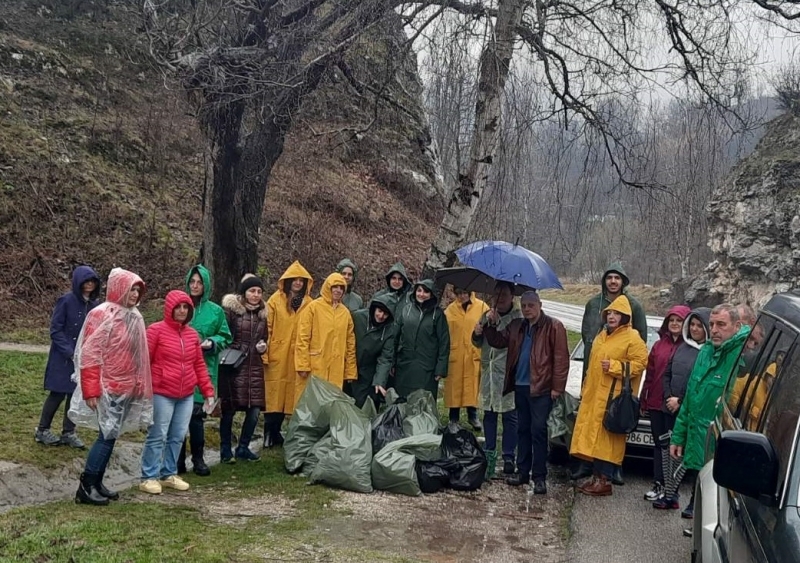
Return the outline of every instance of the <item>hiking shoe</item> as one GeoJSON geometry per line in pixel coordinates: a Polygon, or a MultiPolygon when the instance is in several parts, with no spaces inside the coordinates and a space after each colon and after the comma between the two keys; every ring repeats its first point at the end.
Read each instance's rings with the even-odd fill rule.
{"type": "Polygon", "coordinates": [[[503,474],[508,475],[513,475],[515,471],[515,465],[513,460],[508,459],[503,461],[503,474]]]}
{"type": "Polygon", "coordinates": [[[34,438],[36,442],[46,445],[51,446],[61,445],[61,438],[53,433],[50,429],[43,429],[45,430],[36,429],[34,438]]]}
{"type": "Polygon", "coordinates": [[[655,481],[653,484],[652,489],[644,494],[644,500],[648,501],[653,502],[661,498],[664,494],[663,487],[660,482],[655,481]]]}
{"type": "Polygon", "coordinates": [[[505,481],[507,485],[512,486],[520,486],[528,484],[531,481],[527,475],[515,474],[515,475],[508,477],[505,481]]]}
{"type": "Polygon", "coordinates": [[[668,499],[663,497],[653,502],[653,508],[657,509],[666,510],[670,510],[679,509],[680,507],[679,503],[677,499],[668,499]]]}
{"type": "Polygon", "coordinates": [[[150,494],[162,494],[162,486],[157,480],[153,479],[149,479],[140,483],[138,487],[140,491],[150,494]]]}
{"type": "Polygon", "coordinates": [[[60,438],[60,443],[67,446],[78,449],[83,450],[87,447],[85,445],[75,432],[70,433],[62,434],[60,438]]]}
{"type": "Polygon", "coordinates": [[[473,418],[469,418],[468,422],[474,430],[474,431],[478,432],[482,432],[483,428],[481,423],[477,417],[473,418]]]}
{"type": "Polygon", "coordinates": [[[235,456],[237,460],[238,459],[245,461],[260,461],[260,457],[256,454],[252,452],[249,448],[237,448],[235,456]]]}
{"type": "Polygon", "coordinates": [[[544,480],[535,480],[533,488],[533,493],[538,495],[539,494],[546,494],[547,490],[546,481],[544,480]]]}
{"type": "Polygon", "coordinates": [[[188,483],[176,475],[172,475],[162,479],[160,482],[162,486],[174,489],[180,491],[187,491],[190,487],[189,483],[188,483]]]}
{"type": "Polygon", "coordinates": [[[686,519],[693,519],[693,506],[694,505],[690,504],[681,512],[681,518],[686,519]]]}

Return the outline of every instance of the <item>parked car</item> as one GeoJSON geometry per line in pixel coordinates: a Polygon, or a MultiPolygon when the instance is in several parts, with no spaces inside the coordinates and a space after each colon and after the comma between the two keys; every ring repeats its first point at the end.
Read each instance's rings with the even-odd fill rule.
{"type": "MultiPolygon", "coordinates": [[[[570,358],[570,368],[565,392],[576,400],[567,403],[575,409],[564,414],[569,420],[565,422],[570,432],[550,440],[551,448],[569,450],[571,439],[571,432],[574,425],[574,420],[581,396],[584,344],[582,339],[572,351],[570,358]]],[[[627,436],[626,457],[645,458],[653,458],[653,442],[649,417],[643,414],[640,419],[636,430],[627,436]]],[[[663,317],[648,316],[647,346],[649,351],[659,339],[658,331],[663,323],[663,317]]],[[[644,382],[644,373],[640,385],[640,392],[644,382]]],[[[555,457],[560,457],[557,452],[555,457]]]]}
{"type": "Polygon", "coordinates": [[[800,413],[800,353],[796,350],[800,331],[800,290],[773,296],[761,312],[734,370],[729,376],[725,391],[718,404],[718,414],[709,427],[706,449],[706,463],[696,480],[692,562],[696,563],[725,562],[768,562],[783,563],[800,562],[800,458],[797,454],[800,413]]]}

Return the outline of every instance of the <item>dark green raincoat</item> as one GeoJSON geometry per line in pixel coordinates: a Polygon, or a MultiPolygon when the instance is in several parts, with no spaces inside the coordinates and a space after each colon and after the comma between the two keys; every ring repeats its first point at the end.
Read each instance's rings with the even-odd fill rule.
{"type": "Polygon", "coordinates": [[[409,296],[412,286],[402,262],[397,262],[390,268],[385,277],[386,283],[386,288],[380,290],[373,295],[373,300],[378,297],[386,296],[389,300],[390,307],[395,316],[399,313],[398,308],[399,303],[405,304],[411,297],[409,296]],[[395,290],[391,288],[390,279],[394,273],[399,273],[404,279],[404,286],[399,290],[395,290]]]}
{"type": "Polygon", "coordinates": [[[436,399],[438,395],[438,382],[435,377],[446,378],[448,371],[450,344],[449,329],[444,313],[438,306],[438,300],[434,293],[434,282],[428,279],[417,283],[414,287],[422,285],[432,293],[432,297],[424,303],[418,303],[412,294],[409,300],[398,307],[396,319],[398,334],[397,343],[395,388],[399,395],[407,397],[413,391],[419,389],[428,389],[436,399]]]}
{"type": "Polygon", "coordinates": [[[593,341],[603,326],[602,313],[613,301],[608,298],[605,283],[606,276],[611,272],[620,274],[623,281],[622,294],[628,298],[632,311],[631,325],[639,334],[644,342],[647,343],[647,320],[645,312],[639,301],[627,292],[627,287],[630,282],[627,275],[619,262],[614,262],[606,270],[601,278],[601,292],[591,298],[586,304],[582,322],[581,334],[584,345],[583,373],[585,377],[593,341]]]}
{"type": "MultiPolygon", "coordinates": [[[[187,294],[191,295],[189,283],[193,273],[198,273],[203,281],[204,292],[200,302],[195,305],[194,313],[189,325],[197,331],[201,340],[210,339],[214,344],[214,348],[209,352],[204,352],[204,358],[210,377],[215,388],[217,388],[218,375],[219,353],[230,345],[232,341],[232,335],[228,326],[224,310],[218,305],[209,300],[212,289],[210,272],[202,265],[197,265],[188,271],[185,281],[185,290],[187,294]]],[[[195,388],[194,397],[195,402],[202,403],[204,399],[198,388],[195,388]]]]}
{"type": "Polygon", "coordinates": [[[367,397],[374,395],[374,386],[386,387],[392,366],[394,365],[396,340],[396,328],[387,296],[374,298],[371,302],[369,308],[361,309],[353,314],[354,329],[355,333],[358,379],[351,383],[350,390],[359,408],[363,405],[367,397]],[[389,312],[389,318],[380,325],[376,325],[374,318],[374,310],[381,306],[389,312]]]}
{"type": "Polygon", "coordinates": [[[342,302],[351,313],[360,309],[363,308],[363,299],[359,294],[353,291],[357,279],[358,269],[353,261],[347,258],[343,259],[337,264],[336,269],[337,273],[342,273],[342,270],[347,267],[351,268],[353,272],[353,279],[351,284],[346,288],[346,292],[342,299],[342,302]]]}

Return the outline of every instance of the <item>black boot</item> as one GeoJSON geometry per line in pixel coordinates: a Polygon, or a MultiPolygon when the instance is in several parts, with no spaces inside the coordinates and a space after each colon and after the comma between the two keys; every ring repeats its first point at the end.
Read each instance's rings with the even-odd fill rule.
{"type": "Polygon", "coordinates": [[[179,453],[178,459],[176,460],[177,472],[179,475],[187,473],[186,460],[186,441],[184,440],[179,453]]]}
{"type": "Polygon", "coordinates": [[[103,496],[97,489],[96,484],[99,476],[86,473],[82,473],[80,477],[80,484],[75,497],[75,502],[79,504],[86,504],[102,506],[109,504],[109,499],[103,496]]]}
{"type": "Polygon", "coordinates": [[[105,471],[103,471],[98,477],[97,481],[96,486],[97,491],[104,497],[110,500],[119,500],[119,493],[110,489],[106,488],[103,482],[105,471]]]}
{"type": "Polygon", "coordinates": [[[208,476],[212,473],[204,460],[204,443],[196,443],[191,445],[192,455],[193,471],[196,475],[204,477],[208,476]]]}

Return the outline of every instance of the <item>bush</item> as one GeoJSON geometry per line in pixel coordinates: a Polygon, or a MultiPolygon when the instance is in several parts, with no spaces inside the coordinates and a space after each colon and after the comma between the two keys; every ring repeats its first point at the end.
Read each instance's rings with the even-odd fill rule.
{"type": "Polygon", "coordinates": [[[773,80],[773,87],[775,88],[780,108],[796,115],[800,115],[800,65],[796,63],[790,63],[781,67],[777,72],[776,76],[773,80]]]}

